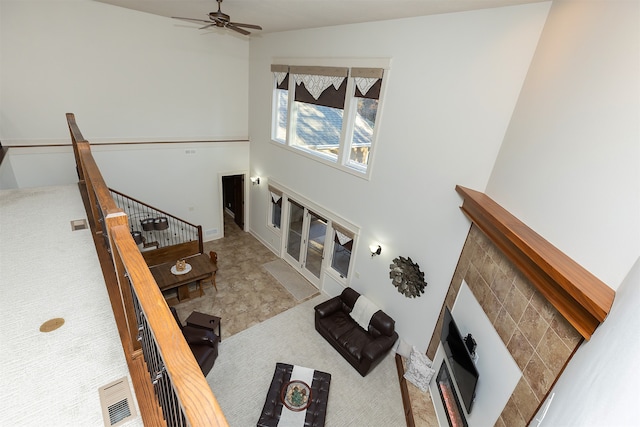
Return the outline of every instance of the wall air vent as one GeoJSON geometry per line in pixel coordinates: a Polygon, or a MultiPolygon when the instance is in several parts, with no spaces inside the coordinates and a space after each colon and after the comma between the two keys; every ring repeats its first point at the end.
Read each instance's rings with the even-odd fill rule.
{"type": "Polygon", "coordinates": [[[136,417],[136,412],[129,385],[127,378],[125,377],[99,388],[100,399],[105,426],[110,427],[114,427],[119,426],[128,421],[136,417]]]}
{"type": "Polygon", "coordinates": [[[87,221],[84,219],[80,219],[78,220],[73,220],[71,221],[71,225],[72,231],[82,230],[88,228],[87,221]]]}

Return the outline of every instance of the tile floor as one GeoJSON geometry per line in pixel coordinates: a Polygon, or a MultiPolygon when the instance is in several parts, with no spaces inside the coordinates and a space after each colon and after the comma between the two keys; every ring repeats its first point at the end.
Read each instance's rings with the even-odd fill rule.
{"type": "MultiPolygon", "coordinates": [[[[216,277],[217,291],[208,281],[204,285],[204,295],[179,302],[170,294],[165,295],[169,304],[175,307],[181,320],[184,321],[193,310],[221,317],[222,340],[278,314],[302,302],[297,300],[261,266],[266,263],[279,258],[249,233],[240,229],[229,216],[225,215],[225,238],[204,243],[204,252],[216,251],[218,255],[218,271],[216,277]]],[[[311,298],[319,294],[315,293],[311,298]]]]}

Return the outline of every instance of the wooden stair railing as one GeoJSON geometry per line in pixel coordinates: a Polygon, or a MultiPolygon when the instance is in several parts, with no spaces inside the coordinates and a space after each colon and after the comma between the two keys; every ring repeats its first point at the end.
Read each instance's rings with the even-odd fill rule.
{"type": "Polygon", "coordinates": [[[77,164],[77,170],[81,192],[86,195],[87,214],[94,234],[106,236],[104,245],[111,255],[111,275],[115,275],[116,280],[108,280],[105,274],[105,282],[115,284],[108,288],[122,343],[144,424],[151,426],[229,426],[220,407],[180,331],[148,267],[130,233],[127,215],[116,205],[91,153],[90,146],[79,131],[73,114],[67,113],[67,119],[77,164]],[[153,416],[154,411],[143,408],[162,407],[163,420],[153,416]],[[153,361],[143,359],[151,356],[155,357],[153,361]]]}
{"type": "Polygon", "coordinates": [[[193,255],[203,253],[203,241],[202,226],[197,226],[152,206],[113,189],[109,189],[116,205],[128,215],[130,232],[140,232],[144,240],[141,254],[149,266],[170,262],[193,255]],[[152,220],[159,217],[167,218],[167,229],[162,230],[151,229],[145,232],[145,227],[140,221],[145,220],[152,220]]]}

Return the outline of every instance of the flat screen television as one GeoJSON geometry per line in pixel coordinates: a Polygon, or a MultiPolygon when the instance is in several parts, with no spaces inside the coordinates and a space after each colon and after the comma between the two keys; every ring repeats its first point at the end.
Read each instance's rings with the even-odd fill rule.
{"type": "Polygon", "coordinates": [[[452,375],[459,391],[462,400],[466,409],[467,413],[471,413],[472,405],[474,400],[477,383],[479,375],[472,358],[448,307],[445,307],[441,337],[441,342],[445,351],[449,364],[453,371],[452,375]]]}

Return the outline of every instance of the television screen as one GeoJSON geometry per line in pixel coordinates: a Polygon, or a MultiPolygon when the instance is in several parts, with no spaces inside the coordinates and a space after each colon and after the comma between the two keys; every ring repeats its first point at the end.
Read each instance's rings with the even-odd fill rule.
{"type": "Polygon", "coordinates": [[[471,356],[466,346],[448,307],[445,306],[445,310],[443,318],[443,324],[441,336],[441,342],[444,348],[449,364],[453,371],[453,376],[458,388],[461,398],[468,413],[470,413],[475,395],[475,391],[479,375],[471,356]]]}

